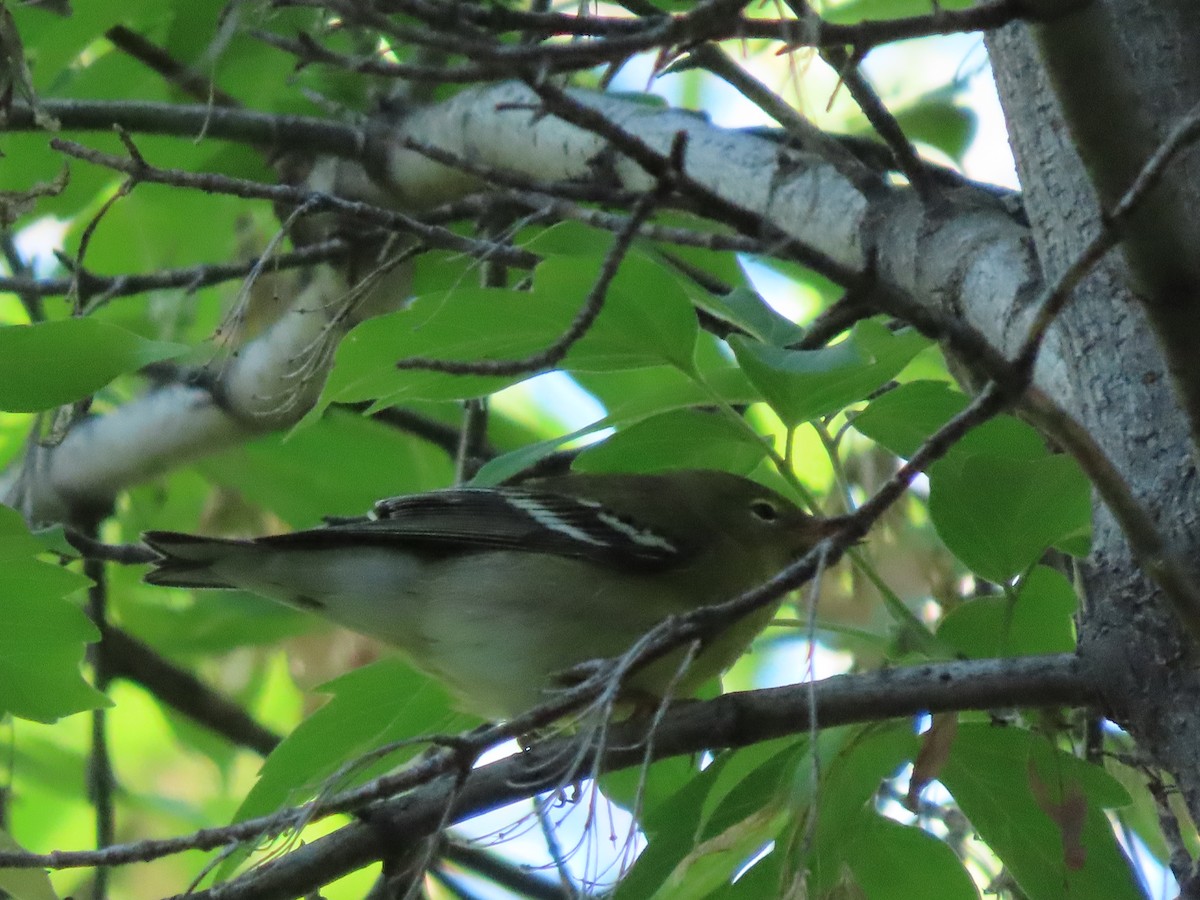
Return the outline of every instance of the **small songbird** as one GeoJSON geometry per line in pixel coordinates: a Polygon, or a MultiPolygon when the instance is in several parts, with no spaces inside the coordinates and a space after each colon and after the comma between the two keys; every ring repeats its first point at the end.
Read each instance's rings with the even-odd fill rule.
{"type": "MultiPolygon", "coordinates": [[[[549,698],[547,692],[570,681],[570,671],[592,660],[622,655],[642,634],[670,615],[728,600],[759,584],[837,529],[835,521],[811,517],[779,494],[748,479],[720,471],[692,470],[653,475],[569,474],[503,487],[460,487],[379,501],[370,516],[288,534],[248,540],[232,540],[161,531],[148,532],[143,540],[162,557],[145,579],[152,584],[188,588],[240,588],[316,614],[392,644],[459,695],[462,707],[487,717],[512,717],[549,698]]],[[[675,652],[632,673],[623,688],[630,697],[686,696],[730,665],[774,615],[776,603],[745,616],[707,641],[681,673],[684,651],[675,652]]]]}

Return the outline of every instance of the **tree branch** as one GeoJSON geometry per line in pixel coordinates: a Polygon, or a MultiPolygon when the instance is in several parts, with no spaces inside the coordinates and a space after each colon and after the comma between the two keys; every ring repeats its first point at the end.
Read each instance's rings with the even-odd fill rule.
{"type": "MultiPolygon", "coordinates": [[[[368,163],[381,155],[384,149],[379,141],[383,134],[333,120],[301,116],[275,114],[230,107],[149,102],[48,99],[40,102],[40,109],[58,119],[65,131],[87,130],[110,132],[118,126],[127,131],[176,136],[193,140],[208,137],[263,147],[276,152],[301,150],[316,154],[327,154],[368,163]]],[[[4,129],[14,131],[41,130],[29,106],[15,102],[8,113],[4,129]]]]}
{"type": "MultiPolygon", "coordinates": [[[[935,664],[862,675],[838,676],[813,684],[726,695],[711,701],[682,705],[669,711],[654,735],[651,759],[735,747],[807,731],[810,708],[815,708],[820,728],[941,711],[1012,706],[1088,705],[1096,698],[1078,660],[1071,655],[935,664]]],[[[449,777],[371,809],[371,824],[354,823],[215,889],[191,895],[195,898],[269,900],[303,895],[400,847],[413,844],[436,829],[448,804],[456,822],[569,783],[585,771],[609,772],[645,762],[644,734],[638,726],[614,726],[607,745],[599,754],[578,746],[579,738],[541,743],[516,756],[473,770],[458,787],[449,777]],[[580,768],[564,769],[564,763],[578,761],[580,768]]]]}
{"type": "MultiPolygon", "coordinates": [[[[810,709],[816,708],[819,728],[934,712],[1025,706],[1076,706],[1097,703],[1096,678],[1077,657],[1065,654],[1002,660],[955,661],[828,678],[815,683],[729,694],[712,700],[675,704],[656,725],[653,759],[743,746],[783,736],[806,733],[810,726],[810,709]]],[[[274,815],[174,838],[115,845],[103,851],[58,851],[47,854],[0,851],[0,867],[60,869],[144,862],[192,849],[209,849],[281,833],[297,820],[307,822],[326,811],[346,809],[338,796],[324,804],[305,808],[301,817],[274,815]]],[[[453,819],[461,820],[559,786],[570,774],[562,770],[563,760],[580,760],[589,770],[595,760],[579,752],[588,735],[539,742],[527,752],[471,771],[457,800],[453,819]]],[[[297,868],[330,880],[383,852],[380,832],[361,822],[306,846],[295,864],[260,870],[247,877],[295,880],[297,868]]],[[[390,835],[411,834],[415,840],[439,822],[450,789],[446,777],[376,809],[390,835]]],[[[645,760],[644,731],[632,723],[613,727],[598,770],[605,772],[640,764],[645,760]]],[[[258,889],[260,881],[239,882],[238,891],[258,889]]],[[[305,881],[311,888],[325,881],[305,881]]]]}
{"type": "Polygon", "coordinates": [[[104,629],[104,640],[111,675],[129,680],[143,687],[158,700],[186,717],[237,745],[251,750],[262,756],[268,755],[279,742],[280,738],[251,717],[242,707],[215,691],[190,672],[168,661],[150,647],[119,628],[108,626],[104,629]]]}

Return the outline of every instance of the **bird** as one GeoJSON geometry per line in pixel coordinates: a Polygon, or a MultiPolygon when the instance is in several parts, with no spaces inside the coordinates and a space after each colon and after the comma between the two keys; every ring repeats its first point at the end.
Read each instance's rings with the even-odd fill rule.
{"type": "MultiPolygon", "coordinates": [[[[460,486],[380,500],[366,517],[334,520],[321,527],[247,540],[150,530],[142,539],[159,556],[144,580],[150,584],[191,589],[243,589],[326,618],[397,647],[417,667],[449,687],[460,708],[488,719],[509,719],[551,698],[554,690],[570,686],[588,664],[624,653],[638,638],[667,617],[728,600],[760,584],[838,529],[838,521],[808,514],[775,491],[740,475],[705,469],[646,474],[570,473],[494,487],[460,486]]],[[[689,661],[680,649],[629,673],[621,695],[639,701],[688,696],[730,666],[774,615],[782,599],[743,616],[704,641],[689,661]]]]}

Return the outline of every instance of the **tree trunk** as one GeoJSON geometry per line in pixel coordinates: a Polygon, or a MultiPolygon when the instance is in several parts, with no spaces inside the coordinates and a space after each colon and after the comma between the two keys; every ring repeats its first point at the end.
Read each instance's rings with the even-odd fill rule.
{"type": "MultiPolygon", "coordinates": [[[[1188,394],[1163,352],[1172,345],[1156,337],[1145,297],[1135,296],[1128,285],[1141,281],[1132,274],[1145,260],[1115,252],[1081,285],[1055,327],[1066,366],[1066,393],[1056,398],[1094,435],[1161,529],[1167,544],[1186,564],[1197,558],[1198,530],[1196,469],[1188,421],[1179,398],[1188,394]]],[[[1183,661],[1195,651],[1163,597],[1134,561],[1128,543],[1106,507],[1096,504],[1092,555],[1080,572],[1085,606],[1080,618],[1080,654],[1101,681],[1110,714],[1177,780],[1194,818],[1200,813],[1200,671],[1183,661]]],[[[1072,262],[1101,226],[1099,190],[1105,193],[1104,208],[1110,209],[1124,187],[1094,176],[1103,166],[1104,147],[1090,147],[1087,136],[1098,129],[1082,109],[1069,119],[1070,100],[1059,102],[1040,57],[1050,58],[1062,50],[1055,40],[1071,21],[1040,37],[1024,25],[994,33],[988,42],[1037,249],[1047,280],[1052,280],[1072,262]]],[[[1143,28],[1125,30],[1137,46],[1095,43],[1090,57],[1092,67],[1121,73],[1142,99],[1142,117],[1154,116],[1152,139],[1147,141],[1147,122],[1121,122],[1098,96],[1091,117],[1109,122],[1106,137],[1114,157],[1135,153],[1141,166],[1153,146],[1196,102],[1198,66],[1184,64],[1200,39],[1196,15],[1190,14],[1191,30],[1181,30],[1179,17],[1141,15],[1143,28]]],[[[1182,231],[1195,233],[1198,183],[1192,178],[1187,202],[1174,204],[1194,212],[1182,231]]],[[[1170,336],[1175,344],[1194,343],[1195,311],[1190,332],[1170,336]]],[[[1180,306],[1195,307],[1189,292],[1173,299],[1180,306]]],[[[1165,189],[1179,191],[1187,179],[1169,179],[1165,189]]],[[[1122,4],[1120,16],[1130,15],[1129,6],[1167,6],[1171,4],[1122,4]]]]}

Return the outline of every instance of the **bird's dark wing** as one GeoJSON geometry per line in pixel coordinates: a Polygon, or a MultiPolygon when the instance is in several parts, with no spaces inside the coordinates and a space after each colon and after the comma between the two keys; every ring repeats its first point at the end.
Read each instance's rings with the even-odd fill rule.
{"type": "Polygon", "coordinates": [[[391,545],[433,554],[507,550],[549,554],[590,560],[601,564],[645,570],[670,567],[688,555],[673,539],[589,500],[556,493],[516,488],[455,488],[379,501],[368,519],[337,520],[325,527],[259,539],[258,543],[280,546],[344,546],[352,544],[391,545]]]}

